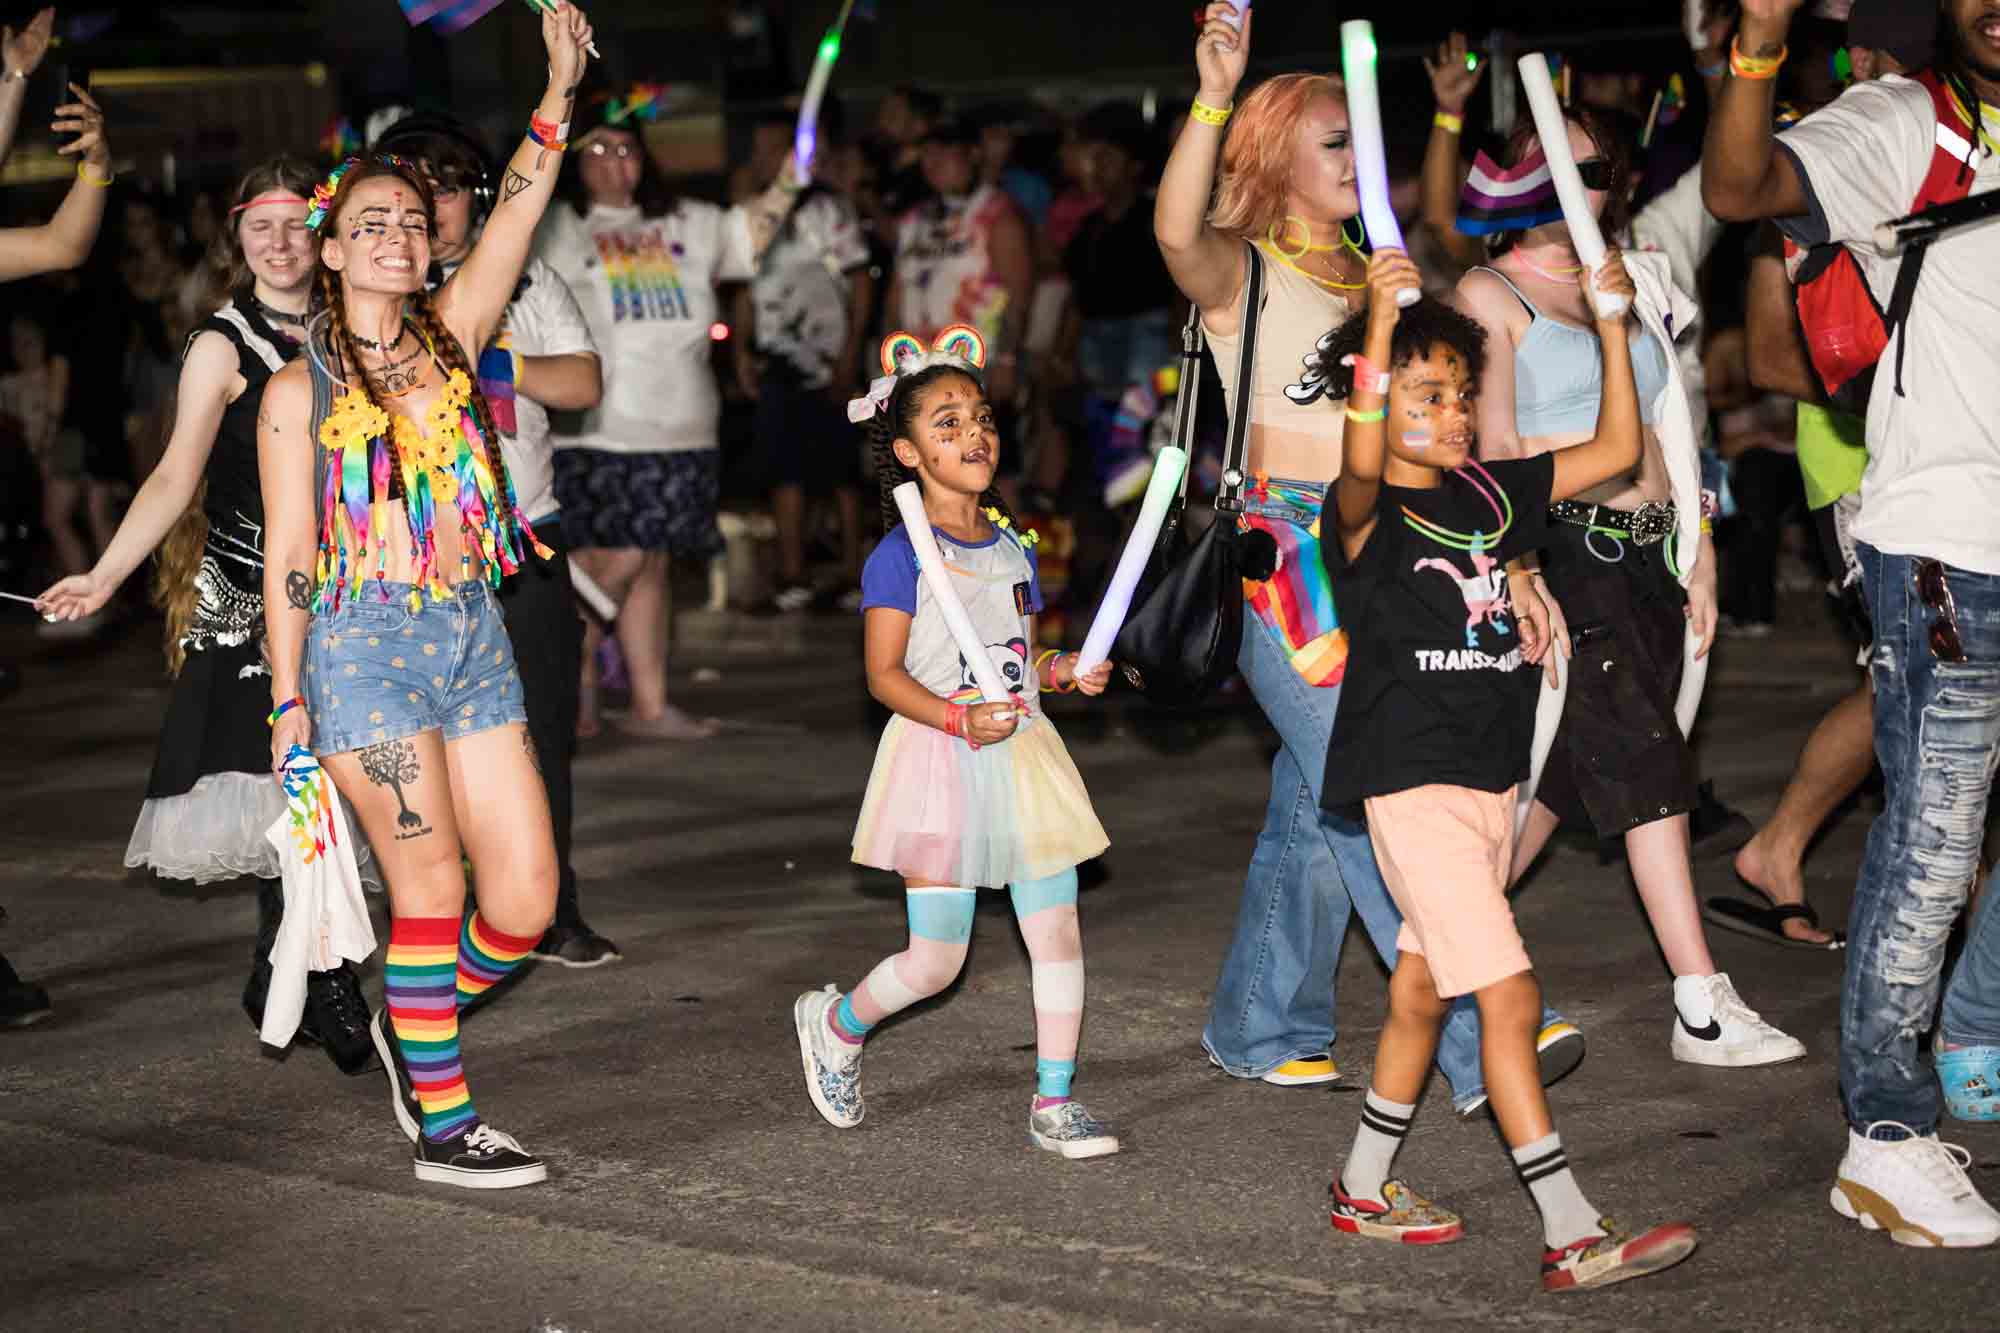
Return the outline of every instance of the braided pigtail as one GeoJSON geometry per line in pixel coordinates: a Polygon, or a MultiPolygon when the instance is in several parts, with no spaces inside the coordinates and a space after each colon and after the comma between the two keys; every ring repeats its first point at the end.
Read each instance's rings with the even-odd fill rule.
{"type": "Polygon", "coordinates": [[[902,519],[894,498],[895,487],[916,478],[915,472],[903,465],[894,453],[893,442],[897,434],[894,418],[898,398],[903,397],[900,388],[884,408],[872,418],[868,429],[873,461],[878,480],[884,534],[892,532],[902,519]]]}

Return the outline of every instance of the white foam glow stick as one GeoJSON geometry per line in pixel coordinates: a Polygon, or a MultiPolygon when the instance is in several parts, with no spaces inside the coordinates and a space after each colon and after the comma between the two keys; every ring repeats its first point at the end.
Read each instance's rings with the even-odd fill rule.
{"type": "Polygon", "coordinates": [[[846,25],[855,0],[845,0],[839,15],[820,43],[802,100],[800,114],[795,135],[795,159],[801,184],[810,184],[812,165],[816,151],[818,117],[834,64],[838,59],[846,25]]]}
{"type": "MultiPolygon", "coordinates": [[[[1376,75],[1377,48],[1370,21],[1354,20],[1342,23],[1340,31],[1351,139],[1363,221],[1374,249],[1406,248],[1390,199],[1376,75]]],[[[1404,288],[1397,293],[1397,305],[1408,308],[1423,296],[1419,288],[1404,288]]]]}
{"type": "Polygon", "coordinates": [[[986,703],[1004,702],[1014,698],[993,665],[990,654],[972,624],[952,585],[923,506],[918,483],[913,481],[896,486],[893,495],[924,578],[954,640],[986,703]]]}
{"type": "Polygon", "coordinates": [[[1676,719],[1685,737],[1689,736],[1702,698],[1711,658],[1707,655],[1695,657],[1700,638],[1690,624],[1685,643],[1683,677],[1677,694],[1676,707],[1676,719]]]}
{"type": "Polygon", "coordinates": [[[1551,645],[1550,651],[1556,654],[1557,683],[1554,688],[1538,687],[1529,779],[1522,785],[1517,803],[1515,831],[1517,842],[1524,833],[1527,819],[1563,717],[1569,680],[1569,665],[1558,647],[1551,645]]]}
{"type": "MultiPolygon", "coordinates": [[[[1605,261],[1606,247],[1595,215],[1591,211],[1569,141],[1567,120],[1559,104],[1544,55],[1532,51],[1519,58],[1518,67],[1540,144],[1560,201],[1573,247],[1585,271],[1594,278],[1605,261]]],[[[1599,316],[1608,319],[1624,314],[1630,305],[1624,297],[1598,291],[1592,283],[1589,291],[1599,316]]]]}
{"type": "Polygon", "coordinates": [[[1691,48],[1698,52],[1706,46],[1705,24],[1706,18],[1704,0],[1685,0],[1684,13],[1687,35],[1691,48]]]}
{"type": "Polygon", "coordinates": [[[1239,30],[1242,25],[1242,15],[1247,14],[1251,7],[1253,0],[1233,0],[1237,11],[1233,14],[1226,14],[1222,16],[1222,21],[1239,30]]]}
{"type": "Polygon", "coordinates": [[[599,618],[608,623],[617,620],[618,605],[603,587],[582,570],[578,564],[571,560],[568,564],[570,580],[575,591],[599,618]]]}
{"type": "Polygon", "coordinates": [[[1137,518],[1075,663],[1074,672],[1084,674],[1106,660],[1129,612],[1131,600],[1156,543],[1165,518],[1179,492],[1180,482],[1189,461],[1184,450],[1169,445],[1159,453],[1137,518]]]}

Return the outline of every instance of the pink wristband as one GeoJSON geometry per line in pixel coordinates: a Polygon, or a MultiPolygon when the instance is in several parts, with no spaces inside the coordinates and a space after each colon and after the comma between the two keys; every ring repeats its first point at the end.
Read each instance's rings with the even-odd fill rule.
{"type": "Polygon", "coordinates": [[[1376,367],[1366,357],[1359,354],[1349,354],[1342,358],[1342,364],[1353,368],[1353,387],[1355,391],[1371,392],[1386,396],[1390,385],[1390,376],[1376,367]]]}

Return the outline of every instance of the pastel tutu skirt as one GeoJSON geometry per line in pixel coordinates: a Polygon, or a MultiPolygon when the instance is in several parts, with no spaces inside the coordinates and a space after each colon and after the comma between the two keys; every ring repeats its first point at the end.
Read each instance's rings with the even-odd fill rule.
{"type": "Polygon", "coordinates": [[[854,862],[937,884],[995,888],[1054,875],[1099,855],[1110,845],[1080,776],[1052,723],[1038,714],[1005,742],[977,749],[934,728],[897,716],[884,729],[853,839],[854,862]]]}

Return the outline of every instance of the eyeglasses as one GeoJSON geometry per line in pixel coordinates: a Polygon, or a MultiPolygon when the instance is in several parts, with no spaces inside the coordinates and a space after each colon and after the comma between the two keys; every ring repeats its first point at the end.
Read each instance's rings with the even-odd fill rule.
{"type": "Polygon", "coordinates": [[[1614,174],[1613,165],[1609,160],[1601,157],[1595,157],[1579,161],[1576,165],[1581,182],[1586,189],[1602,191],[1609,190],[1612,186],[1614,174]]]}
{"type": "Polygon", "coordinates": [[[634,157],[638,150],[635,144],[623,143],[609,144],[600,140],[589,144],[583,150],[586,154],[594,158],[614,157],[622,161],[634,157]]]}
{"type": "Polygon", "coordinates": [[[1935,559],[1920,559],[1914,566],[1913,579],[1921,602],[1934,618],[1929,625],[1928,641],[1934,655],[1940,662],[1963,663],[1967,661],[1958,626],[1955,603],[1948,585],[1943,564],[1935,559]]]}

